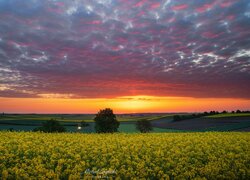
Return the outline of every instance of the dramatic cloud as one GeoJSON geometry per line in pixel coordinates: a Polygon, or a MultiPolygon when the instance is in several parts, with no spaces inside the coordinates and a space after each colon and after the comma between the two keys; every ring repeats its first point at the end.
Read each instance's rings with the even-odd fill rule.
{"type": "Polygon", "coordinates": [[[115,97],[137,95],[172,96],[207,97],[227,97],[250,98],[250,0],[164,0],[130,0],[35,0],[0,0],[0,97],[45,97],[53,95],[57,97],[78,98],[115,97]]]}

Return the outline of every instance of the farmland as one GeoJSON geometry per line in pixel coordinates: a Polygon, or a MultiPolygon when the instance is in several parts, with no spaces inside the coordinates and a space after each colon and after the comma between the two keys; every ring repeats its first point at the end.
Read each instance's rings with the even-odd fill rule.
{"type": "Polygon", "coordinates": [[[223,115],[214,118],[211,116],[204,116],[191,119],[183,119],[179,121],[174,121],[173,114],[133,114],[117,115],[117,118],[120,122],[119,133],[109,134],[99,134],[95,133],[94,115],[41,115],[37,114],[31,115],[6,115],[2,115],[0,119],[0,136],[1,140],[0,145],[0,179],[80,179],[106,179],[110,178],[123,179],[141,179],[145,178],[156,179],[162,178],[167,179],[229,179],[250,179],[250,150],[250,128],[250,116],[241,114],[237,116],[223,115]],[[28,132],[39,126],[44,122],[51,119],[54,119],[60,122],[70,133],[52,133],[28,132]],[[135,121],[143,119],[149,120],[152,124],[154,128],[153,133],[140,133],[135,127],[135,121]],[[89,126],[80,131],[76,130],[77,125],[83,120],[89,124],[89,126]],[[10,127],[17,132],[12,132],[8,131],[10,127]],[[247,132],[232,132],[234,131],[249,131],[247,132]]]}
{"type": "MultiPolygon", "coordinates": [[[[118,114],[117,118],[120,123],[119,131],[129,133],[138,132],[135,127],[135,121],[145,119],[151,121],[154,128],[154,132],[178,132],[201,131],[199,132],[208,131],[249,131],[250,123],[250,113],[228,113],[226,114],[221,114],[211,115],[197,118],[182,120],[177,122],[173,121],[173,116],[176,114],[118,114]]],[[[95,132],[94,127],[94,114],[7,114],[3,115],[0,115],[0,130],[8,130],[10,129],[18,131],[31,131],[35,128],[41,126],[42,123],[48,120],[53,119],[58,121],[66,127],[67,131],[72,132],[77,132],[76,128],[79,123],[83,120],[89,124],[89,126],[84,128],[81,132],[90,133],[95,132]]]]}
{"type": "Polygon", "coordinates": [[[25,132],[0,132],[0,175],[2,179],[33,179],[37,178],[60,179],[77,179],[89,177],[115,177],[119,179],[130,178],[147,178],[156,179],[160,178],[171,179],[192,179],[196,178],[211,179],[250,179],[250,158],[249,154],[250,144],[250,133],[228,132],[184,133],[162,133],[140,134],[126,134],[122,133],[114,134],[89,134],[71,133],[53,134],[25,132]]]}
{"type": "MultiPolygon", "coordinates": [[[[83,132],[94,132],[94,120],[95,115],[91,114],[81,114],[79,115],[75,114],[65,115],[61,114],[59,115],[47,114],[49,115],[43,114],[34,114],[22,115],[18,114],[14,115],[11,115],[7,114],[9,115],[0,116],[0,130],[7,130],[11,128],[13,128],[13,130],[17,130],[30,131],[37,127],[41,126],[42,123],[48,120],[53,119],[58,121],[66,127],[67,131],[73,132],[76,131],[76,128],[79,123],[83,120],[89,124],[89,126],[85,128],[83,132]]],[[[152,121],[158,120],[164,118],[166,118],[171,119],[173,115],[169,114],[127,114],[123,115],[117,115],[117,118],[120,123],[120,129],[118,129],[122,132],[137,132],[134,125],[137,120],[146,119],[152,121]]],[[[161,128],[156,128],[154,132],[167,132],[170,130],[161,128]]]]}
{"type": "Polygon", "coordinates": [[[217,118],[205,117],[190,119],[184,120],[177,122],[156,121],[154,122],[153,123],[155,127],[173,129],[183,130],[188,131],[231,131],[240,130],[244,128],[250,127],[250,117],[248,116],[244,116],[240,117],[225,117],[217,118]]]}

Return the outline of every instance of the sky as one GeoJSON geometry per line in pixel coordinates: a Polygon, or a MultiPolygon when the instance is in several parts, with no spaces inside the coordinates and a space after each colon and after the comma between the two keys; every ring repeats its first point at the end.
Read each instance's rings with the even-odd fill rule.
{"type": "Polygon", "coordinates": [[[113,0],[0,0],[0,111],[8,112],[65,113],[88,113],[96,112],[99,108],[111,107],[117,112],[189,112],[211,110],[219,110],[250,109],[250,0],[113,0]]]}

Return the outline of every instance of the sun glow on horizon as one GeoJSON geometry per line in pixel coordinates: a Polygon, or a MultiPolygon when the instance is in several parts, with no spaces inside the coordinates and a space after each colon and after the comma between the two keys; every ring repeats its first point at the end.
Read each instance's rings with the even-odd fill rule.
{"type": "Polygon", "coordinates": [[[63,98],[58,98],[51,96],[48,98],[0,98],[0,111],[8,113],[95,113],[99,110],[108,107],[113,109],[115,113],[132,113],[155,112],[195,112],[215,110],[221,111],[222,110],[237,110],[235,109],[249,110],[250,104],[250,100],[244,99],[222,98],[202,98],[180,97],[165,97],[153,96],[140,95],[136,96],[125,96],[114,98],[93,98],[85,99],[63,98]]]}

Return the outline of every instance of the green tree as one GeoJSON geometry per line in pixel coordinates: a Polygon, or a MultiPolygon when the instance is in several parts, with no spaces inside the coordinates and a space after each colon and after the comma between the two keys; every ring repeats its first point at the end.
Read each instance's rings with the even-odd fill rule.
{"type": "Polygon", "coordinates": [[[42,127],[35,128],[33,131],[40,131],[49,133],[56,132],[66,132],[66,128],[59,123],[60,122],[52,119],[50,120],[49,120],[43,123],[42,126],[42,127]]]}
{"type": "Polygon", "coordinates": [[[95,129],[97,133],[109,133],[118,132],[118,130],[120,123],[117,121],[116,116],[113,112],[113,110],[109,108],[107,108],[102,110],[101,110],[97,113],[95,119],[94,117],[95,125],[95,129]]]}
{"type": "Polygon", "coordinates": [[[142,133],[146,133],[152,131],[153,129],[151,122],[148,120],[144,120],[146,119],[142,120],[138,120],[136,123],[136,129],[140,131],[142,133]]]}

